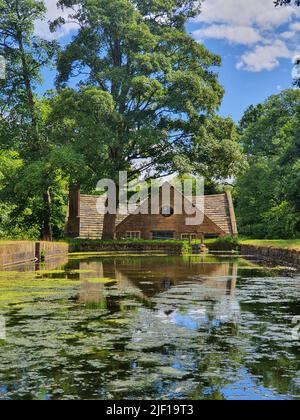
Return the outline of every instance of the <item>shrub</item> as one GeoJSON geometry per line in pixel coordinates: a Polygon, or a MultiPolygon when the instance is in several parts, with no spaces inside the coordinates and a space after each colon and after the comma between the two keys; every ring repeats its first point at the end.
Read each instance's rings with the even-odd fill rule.
{"type": "Polygon", "coordinates": [[[210,240],[206,241],[207,244],[210,249],[214,250],[229,251],[238,250],[240,241],[240,238],[235,236],[224,236],[213,240],[210,240]]]}

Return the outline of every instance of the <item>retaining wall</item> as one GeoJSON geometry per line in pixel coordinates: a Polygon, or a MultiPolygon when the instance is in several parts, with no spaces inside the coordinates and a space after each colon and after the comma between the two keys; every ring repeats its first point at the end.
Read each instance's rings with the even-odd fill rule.
{"type": "Polygon", "coordinates": [[[278,248],[266,247],[259,247],[251,245],[241,245],[240,249],[242,254],[245,255],[257,256],[258,258],[270,261],[279,265],[288,265],[296,267],[300,267],[300,251],[295,250],[278,248]]]}
{"type": "Polygon", "coordinates": [[[13,242],[0,244],[0,266],[3,266],[25,262],[34,260],[35,256],[35,243],[33,242],[17,241],[19,242],[13,242]]]}
{"type": "Polygon", "coordinates": [[[37,242],[23,241],[16,241],[14,242],[7,242],[0,244],[0,266],[7,266],[36,260],[40,260],[42,256],[45,256],[45,259],[47,259],[57,255],[68,254],[68,243],[37,242]]]}
{"type": "Polygon", "coordinates": [[[44,254],[46,258],[46,259],[54,256],[67,254],[69,251],[69,245],[68,243],[58,242],[41,242],[40,241],[42,254],[44,254]]]}

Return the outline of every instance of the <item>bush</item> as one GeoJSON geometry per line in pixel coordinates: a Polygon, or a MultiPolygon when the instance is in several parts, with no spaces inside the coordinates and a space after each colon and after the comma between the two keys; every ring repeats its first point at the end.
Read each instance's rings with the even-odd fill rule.
{"type": "Polygon", "coordinates": [[[240,238],[235,236],[224,236],[211,240],[207,240],[206,243],[208,247],[212,250],[229,251],[238,250],[240,241],[240,238]]]}
{"type": "Polygon", "coordinates": [[[144,246],[146,250],[148,246],[150,247],[154,245],[178,248],[180,249],[182,254],[188,254],[192,252],[192,245],[201,242],[198,240],[193,241],[171,240],[120,240],[112,240],[108,241],[87,239],[68,239],[68,243],[72,246],[72,252],[80,252],[85,249],[97,249],[106,248],[111,246],[111,250],[114,250],[120,247],[126,249],[126,247],[133,249],[137,246],[142,248],[144,246]]]}

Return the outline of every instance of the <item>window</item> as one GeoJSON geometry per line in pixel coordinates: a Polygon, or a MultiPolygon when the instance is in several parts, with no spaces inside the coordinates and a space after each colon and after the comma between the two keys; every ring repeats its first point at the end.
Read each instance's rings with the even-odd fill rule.
{"type": "Polygon", "coordinates": [[[181,239],[184,240],[196,240],[197,238],[197,234],[193,234],[186,233],[182,234],[181,235],[181,239]]]}
{"type": "Polygon", "coordinates": [[[126,234],[126,238],[129,239],[134,239],[136,240],[141,239],[141,232],[139,231],[127,231],[126,234]]]}
{"type": "Polygon", "coordinates": [[[152,234],[152,239],[155,240],[165,240],[174,239],[174,232],[172,231],[153,231],[152,234]]]}
{"type": "Polygon", "coordinates": [[[165,217],[169,217],[173,215],[174,213],[174,209],[172,207],[168,206],[163,206],[160,211],[161,215],[165,217]]]}
{"type": "Polygon", "coordinates": [[[217,234],[211,234],[207,233],[209,234],[205,234],[205,238],[208,239],[212,239],[217,238],[220,236],[217,234]]]}

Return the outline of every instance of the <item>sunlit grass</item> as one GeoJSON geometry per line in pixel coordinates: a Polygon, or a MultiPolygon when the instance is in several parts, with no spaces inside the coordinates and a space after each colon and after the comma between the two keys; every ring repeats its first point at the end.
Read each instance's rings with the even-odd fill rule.
{"type": "Polygon", "coordinates": [[[251,239],[253,240],[243,240],[242,239],[241,244],[247,245],[251,245],[265,247],[279,248],[288,249],[300,250],[300,239],[284,240],[255,240],[251,239]]]}

